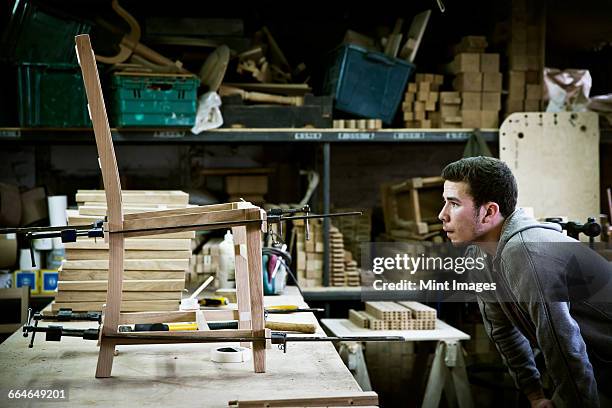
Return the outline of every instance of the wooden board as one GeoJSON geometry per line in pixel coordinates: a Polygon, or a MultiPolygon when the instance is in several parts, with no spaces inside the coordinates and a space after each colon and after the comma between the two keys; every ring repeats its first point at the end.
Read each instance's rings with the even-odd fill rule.
{"type": "MultiPolygon", "coordinates": [[[[126,280],[137,280],[141,279],[146,280],[175,279],[184,279],[185,275],[185,271],[172,271],[138,270],[129,270],[124,271],[123,278],[126,280]]],[[[58,272],[58,279],[64,281],[75,281],[98,280],[108,280],[108,270],[81,270],[77,269],[73,270],[63,270],[63,269],[58,272]]]]}
{"type": "Polygon", "coordinates": [[[516,177],[519,189],[518,206],[532,207],[536,218],[559,216],[567,216],[571,221],[585,222],[588,216],[596,216],[600,213],[599,152],[599,131],[597,114],[588,112],[580,113],[561,112],[557,113],[518,113],[508,116],[500,128],[500,159],[506,162],[516,177]]]}
{"type": "MultiPolygon", "coordinates": [[[[154,291],[140,292],[126,291],[122,293],[122,300],[133,301],[169,300],[180,301],[182,292],[180,291],[154,291]]],[[[106,302],[107,296],[107,291],[85,291],[81,292],[71,291],[61,291],[56,294],[55,299],[56,302],[91,302],[95,301],[106,302]]]]}
{"type": "MultiPolygon", "coordinates": [[[[124,253],[124,259],[139,259],[143,260],[152,259],[190,259],[192,254],[190,250],[176,251],[157,251],[135,250],[126,250],[124,253]]],[[[66,259],[71,260],[108,260],[108,250],[91,250],[67,249],[65,252],[66,259]]]]}
{"type": "MultiPolygon", "coordinates": [[[[154,301],[122,301],[119,309],[123,312],[154,311],[167,311],[178,310],[180,302],[172,300],[156,300],[154,301]]],[[[70,308],[74,311],[101,311],[104,303],[107,302],[99,302],[94,301],[90,302],[56,302],[52,303],[52,311],[57,312],[63,308],[70,308]]]]}
{"type": "MultiPolygon", "coordinates": [[[[128,259],[124,261],[124,270],[177,270],[184,271],[188,269],[189,265],[189,260],[165,260],[161,259],[153,260],[138,260],[128,259]]],[[[109,262],[106,260],[65,260],[62,266],[63,270],[76,269],[89,269],[100,270],[107,269],[109,262]]]]}
{"type": "MultiPolygon", "coordinates": [[[[135,238],[129,238],[125,240],[125,250],[150,251],[182,251],[191,249],[191,239],[174,239],[158,238],[163,236],[156,236],[157,238],[147,239],[143,237],[135,238]]],[[[106,243],[101,239],[94,240],[93,238],[79,238],[75,243],[64,243],[66,250],[108,250],[108,243],[106,243]]]]}
{"type": "MultiPolygon", "coordinates": [[[[182,204],[187,205],[189,200],[189,194],[181,191],[174,191],[170,190],[166,191],[160,190],[122,190],[121,195],[123,204],[139,203],[160,204],[182,204]]],[[[106,202],[106,198],[104,190],[78,190],[76,196],[76,202],[106,202]]]]}
{"type": "MultiPolygon", "coordinates": [[[[156,292],[171,292],[182,291],[184,288],[184,279],[166,279],[162,280],[123,280],[122,289],[123,292],[132,292],[136,291],[141,292],[145,292],[149,291],[156,292]]],[[[60,281],[58,283],[58,292],[67,291],[105,291],[109,283],[105,280],[93,281],[60,281]]]]}

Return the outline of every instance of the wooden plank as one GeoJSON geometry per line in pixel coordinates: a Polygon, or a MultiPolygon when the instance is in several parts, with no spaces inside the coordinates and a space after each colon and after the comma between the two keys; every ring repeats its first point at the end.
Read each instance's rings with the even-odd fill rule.
{"type": "MultiPolygon", "coordinates": [[[[144,260],[128,259],[123,262],[123,251],[121,251],[122,269],[131,270],[167,270],[165,271],[175,270],[184,271],[188,269],[189,265],[189,259],[170,259],[172,260],[162,259],[144,260]]],[[[65,260],[62,266],[63,270],[73,269],[84,270],[90,269],[97,270],[101,270],[109,268],[109,261],[103,260],[65,260]]],[[[110,259],[112,262],[114,256],[112,252],[110,252],[110,259]]],[[[110,237],[119,236],[115,234],[110,237]]]]}
{"type": "Polygon", "coordinates": [[[228,403],[231,408],[239,408],[294,407],[331,407],[354,406],[378,406],[378,397],[376,393],[372,391],[365,391],[367,392],[349,393],[343,392],[332,395],[308,396],[283,399],[278,399],[272,398],[261,400],[239,400],[229,401],[228,403]]]}
{"type": "MultiPolygon", "coordinates": [[[[169,300],[180,301],[181,297],[182,291],[176,291],[172,292],[168,291],[149,291],[145,292],[135,291],[124,291],[121,298],[125,301],[142,301],[165,300],[169,300]]],[[[56,294],[55,299],[56,302],[106,302],[107,296],[106,290],[102,291],[85,291],[81,292],[67,291],[61,291],[56,294]]]]}
{"type": "MultiPolygon", "coordinates": [[[[121,199],[123,203],[130,204],[136,203],[137,204],[143,203],[154,204],[180,204],[187,205],[189,200],[189,194],[182,191],[176,191],[134,190],[126,190],[121,192],[121,199]]],[[[78,190],[76,196],[76,202],[102,202],[106,201],[105,190],[78,190]]]]}
{"type": "MultiPolygon", "coordinates": [[[[123,275],[123,279],[128,280],[136,280],[143,279],[147,280],[174,279],[184,279],[185,275],[185,271],[181,270],[174,271],[156,270],[126,270],[123,275]]],[[[64,281],[70,281],[74,280],[78,281],[91,280],[108,280],[108,270],[63,270],[63,269],[58,272],[58,279],[64,281]]]]}
{"type": "Polygon", "coordinates": [[[397,302],[400,306],[404,307],[410,310],[413,318],[423,320],[429,320],[433,319],[434,321],[437,317],[437,310],[421,303],[413,301],[401,301],[397,302]]]}
{"type": "MultiPolygon", "coordinates": [[[[172,300],[157,300],[153,301],[122,301],[120,305],[120,311],[125,312],[152,311],[165,311],[178,309],[180,302],[172,300]]],[[[107,302],[97,302],[56,302],[52,303],[52,311],[57,312],[63,308],[70,308],[74,311],[102,311],[103,306],[107,302]]],[[[107,371],[100,371],[100,375],[104,374],[107,371]]],[[[110,372],[110,367],[106,369],[110,372]]]]}
{"type": "MultiPolygon", "coordinates": [[[[142,238],[129,238],[125,240],[125,247],[126,251],[134,250],[139,251],[176,251],[191,250],[191,239],[170,239],[162,238],[158,235],[151,239],[142,238]]],[[[76,242],[63,244],[67,250],[108,250],[108,244],[101,239],[85,238],[79,238],[76,242]]]]}
{"type": "MultiPolygon", "coordinates": [[[[126,250],[124,254],[124,259],[140,259],[144,260],[149,259],[190,259],[192,255],[191,251],[187,250],[181,251],[150,251],[126,250]]],[[[91,250],[69,249],[65,253],[65,258],[71,260],[108,260],[109,256],[107,250],[91,250]]]]}
{"type": "MultiPolygon", "coordinates": [[[[120,324],[151,323],[156,323],[163,322],[167,323],[174,322],[191,322],[196,320],[195,311],[167,311],[165,312],[147,312],[121,313],[120,318],[120,324]]],[[[202,310],[207,321],[238,320],[238,310],[227,310],[202,310]]]]}
{"type": "MultiPolygon", "coordinates": [[[[182,291],[184,288],[184,279],[167,279],[163,280],[122,280],[122,292],[134,291],[147,292],[145,291],[171,292],[182,291]]],[[[108,282],[101,280],[99,281],[58,281],[58,292],[65,291],[106,291],[108,286],[108,282]]]]}
{"type": "Polygon", "coordinates": [[[132,220],[150,218],[175,216],[193,214],[204,214],[219,211],[242,209],[255,208],[251,203],[245,202],[233,202],[235,203],[214,204],[214,205],[191,207],[180,209],[156,211],[137,214],[126,215],[124,220],[132,220]]]}
{"type": "MultiPolygon", "coordinates": [[[[254,334],[258,336],[265,334],[265,328],[263,302],[262,262],[261,249],[261,226],[252,224],[246,225],[246,238],[248,266],[248,273],[250,300],[251,320],[251,326],[254,334]]],[[[256,373],[265,372],[266,367],[265,352],[265,343],[253,343],[253,357],[254,369],[256,373]]]]}

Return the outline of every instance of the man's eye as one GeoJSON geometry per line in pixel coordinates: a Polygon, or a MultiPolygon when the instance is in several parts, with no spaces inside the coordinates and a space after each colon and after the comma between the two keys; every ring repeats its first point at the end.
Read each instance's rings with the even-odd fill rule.
{"type": "Polygon", "coordinates": [[[451,206],[454,207],[458,207],[458,203],[452,202],[451,201],[451,206]]]}

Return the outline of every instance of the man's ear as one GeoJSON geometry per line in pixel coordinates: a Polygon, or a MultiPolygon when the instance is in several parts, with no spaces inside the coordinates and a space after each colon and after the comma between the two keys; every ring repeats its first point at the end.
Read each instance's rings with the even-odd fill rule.
{"type": "Polygon", "coordinates": [[[496,219],[500,213],[499,205],[497,203],[493,202],[488,202],[484,204],[483,204],[482,208],[484,208],[484,212],[482,220],[483,225],[484,224],[489,223],[496,219]]]}

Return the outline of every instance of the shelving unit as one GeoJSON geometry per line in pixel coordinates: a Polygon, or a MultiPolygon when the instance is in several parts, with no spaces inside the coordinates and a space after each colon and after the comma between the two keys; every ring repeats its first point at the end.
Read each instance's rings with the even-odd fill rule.
{"type": "MultiPolygon", "coordinates": [[[[118,129],[114,128],[110,130],[115,144],[193,144],[270,143],[313,143],[320,144],[322,148],[323,169],[322,180],[322,213],[329,213],[331,208],[330,176],[331,154],[331,144],[362,143],[465,143],[474,132],[479,132],[487,143],[498,143],[498,129],[386,129],[374,131],[351,129],[316,129],[312,128],[296,129],[219,129],[207,131],[197,135],[192,134],[189,128],[142,128],[118,129]]],[[[0,144],[34,144],[38,145],[55,144],[94,144],[93,130],[86,128],[78,129],[16,128],[0,128],[0,144]]],[[[323,223],[324,229],[325,254],[329,254],[329,219],[325,218],[323,223]]],[[[601,133],[601,144],[612,144],[612,129],[603,129],[601,133]]],[[[324,268],[323,283],[326,287],[329,282],[329,269],[328,258],[324,255],[324,268]]]]}

